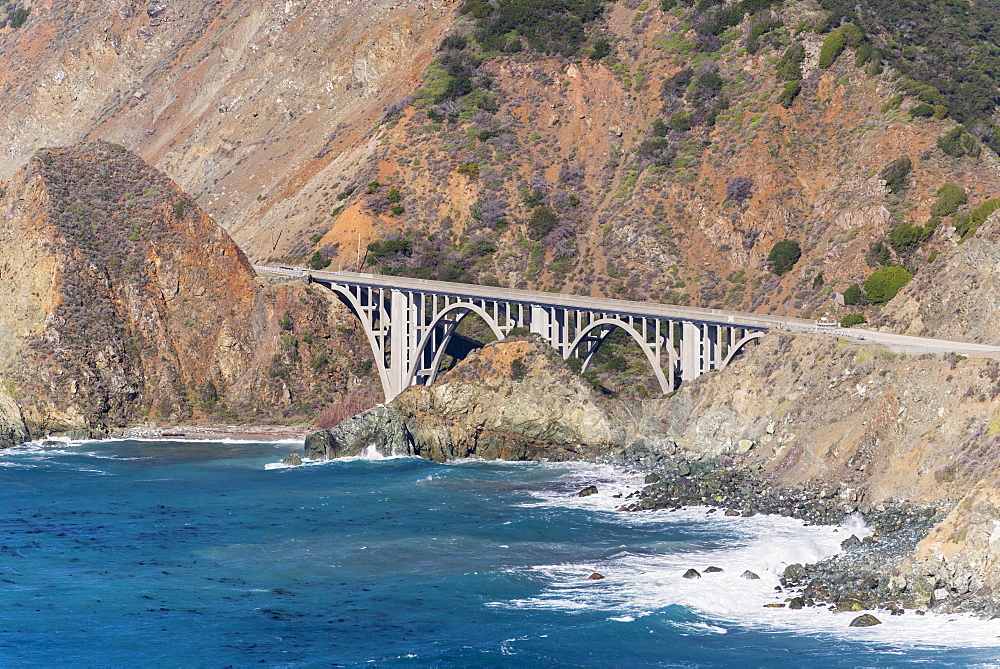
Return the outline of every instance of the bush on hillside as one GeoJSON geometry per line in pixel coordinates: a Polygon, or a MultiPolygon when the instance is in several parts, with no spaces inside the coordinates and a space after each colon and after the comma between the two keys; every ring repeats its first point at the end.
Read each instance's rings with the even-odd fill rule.
{"type": "Polygon", "coordinates": [[[968,199],[965,191],[962,187],[950,182],[941,186],[938,190],[938,199],[932,206],[930,212],[932,216],[942,217],[949,216],[955,213],[961,205],[966,204],[968,199]]]}
{"type": "Polygon", "coordinates": [[[906,187],[907,183],[906,178],[912,170],[912,162],[907,155],[887,163],[879,176],[885,181],[890,193],[898,193],[906,187]]]}
{"type": "Polygon", "coordinates": [[[845,45],[845,38],[842,32],[838,31],[829,33],[826,37],[820,51],[818,65],[822,69],[827,69],[831,67],[837,58],[843,52],[845,45]]]}
{"type": "Polygon", "coordinates": [[[956,231],[963,240],[974,234],[977,230],[993,212],[1000,208],[1000,199],[989,199],[971,211],[968,216],[961,220],[959,216],[955,216],[956,231]]]}
{"type": "Polygon", "coordinates": [[[557,213],[549,207],[545,206],[537,206],[533,210],[528,222],[528,237],[533,240],[538,241],[542,239],[550,232],[554,229],[559,220],[557,213]]]}
{"type": "Polygon", "coordinates": [[[906,269],[900,266],[887,266],[876,271],[865,281],[865,292],[872,303],[878,305],[886,303],[896,296],[899,290],[909,282],[912,276],[906,269]]]}
{"type": "Polygon", "coordinates": [[[726,187],[725,200],[742,203],[751,198],[755,181],[750,177],[744,177],[742,176],[733,178],[727,181],[726,187]]]}
{"type": "Polygon", "coordinates": [[[977,142],[962,126],[958,126],[949,131],[937,140],[937,146],[947,155],[954,158],[960,158],[965,155],[978,156],[980,152],[977,142]]]}
{"type": "Polygon", "coordinates": [[[869,303],[868,299],[861,287],[857,284],[853,284],[844,291],[843,296],[845,305],[865,305],[869,303]]]}
{"type": "Polygon", "coordinates": [[[780,276],[791,270],[794,265],[801,257],[801,249],[798,243],[793,240],[786,239],[778,242],[773,246],[767,258],[768,262],[772,263],[772,269],[776,275],[780,276]]]}
{"type": "Polygon", "coordinates": [[[801,83],[798,81],[791,81],[786,83],[782,91],[777,98],[777,102],[785,108],[790,108],[801,89],[801,83]]]}
{"type": "Polygon", "coordinates": [[[861,324],[867,323],[867,321],[863,314],[857,313],[851,313],[841,318],[840,323],[841,327],[849,328],[861,324]]]}

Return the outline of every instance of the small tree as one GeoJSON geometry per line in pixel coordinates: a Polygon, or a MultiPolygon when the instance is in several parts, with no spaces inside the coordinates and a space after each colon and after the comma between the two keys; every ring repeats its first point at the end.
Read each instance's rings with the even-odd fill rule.
{"type": "Polygon", "coordinates": [[[852,284],[843,292],[844,303],[847,305],[865,305],[869,303],[868,299],[861,288],[858,284],[852,284]]]}
{"type": "Polygon", "coordinates": [[[941,186],[938,190],[938,199],[931,208],[930,212],[932,216],[942,217],[954,214],[960,206],[966,204],[968,200],[965,190],[961,187],[953,183],[949,182],[941,186]]]}
{"type": "Polygon", "coordinates": [[[867,323],[867,321],[863,314],[857,313],[852,313],[847,315],[846,315],[840,320],[840,324],[842,327],[849,328],[861,324],[867,323]]]}
{"type": "Polygon", "coordinates": [[[554,229],[559,219],[555,211],[549,207],[545,206],[537,206],[533,210],[528,222],[528,235],[532,240],[539,241],[554,229]]]}
{"type": "Polygon", "coordinates": [[[772,268],[775,274],[780,276],[790,271],[801,256],[801,249],[798,243],[793,240],[786,239],[778,242],[773,246],[767,258],[768,262],[772,263],[772,268]]]}
{"type": "Polygon", "coordinates": [[[883,169],[880,176],[886,183],[887,187],[891,193],[898,193],[906,187],[906,178],[912,170],[912,162],[908,156],[903,156],[887,164],[883,169]]]}
{"type": "Polygon", "coordinates": [[[884,304],[896,296],[899,290],[908,283],[912,276],[905,268],[898,266],[887,266],[876,271],[865,281],[865,291],[873,304],[884,304]]]}
{"type": "Polygon", "coordinates": [[[827,35],[821,48],[818,62],[818,66],[822,69],[827,69],[832,66],[836,59],[844,49],[845,43],[843,32],[837,31],[827,35]]]}

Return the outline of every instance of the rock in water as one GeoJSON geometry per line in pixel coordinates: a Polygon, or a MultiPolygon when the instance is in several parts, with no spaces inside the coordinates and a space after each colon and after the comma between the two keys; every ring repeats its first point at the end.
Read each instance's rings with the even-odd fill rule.
{"type": "Polygon", "coordinates": [[[745,570],[741,575],[741,578],[749,580],[758,580],[761,578],[757,574],[749,570],[745,570]]]}
{"type": "Polygon", "coordinates": [[[867,627],[882,624],[881,621],[871,614],[864,614],[857,617],[850,623],[849,627],[867,627]]]}
{"type": "Polygon", "coordinates": [[[282,461],[283,464],[291,466],[298,466],[302,465],[302,459],[300,455],[297,451],[293,451],[288,453],[282,461]]]}
{"type": "Polygon", "coordinates": [[[683,574],[683,578],[690,579],[700,579],[701,575],[696,569],[690,568],[683,574]]]}
{"type": "Polygon", "coordinates": [[[600,580],[605,578],[606,577],[598,572],[594,572],[587,578],[590,580],[600,580]]]}
{"type": "Polygon", "coordinates": [[[351,457],[361,455],[372,445],[381,455],[414,455],[413,441],[403,418],[397,410],[390,406],[379,405],[345,420],[332,428],[309,435],[305,441],[305,453],[308,458],[327,460],[340,457],[351,457]]]}
{"type": "Polygon", "coordinates": [[[582,497],[593,495],[598,493],[598,488],[594,484],[583,489],[579,492],[577,496],[582,497]]]}
{"type": "Polygon", "coordinates": [[[706,573],[718,573],[723,571],[723,569],[715,566],[710,566],[703,571],[706,573]]]}

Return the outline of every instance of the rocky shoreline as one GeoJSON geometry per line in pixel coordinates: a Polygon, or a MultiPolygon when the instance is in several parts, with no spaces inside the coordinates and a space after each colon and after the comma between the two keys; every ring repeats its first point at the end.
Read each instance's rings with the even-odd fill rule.
{"type": "Polygon", "coordinates": [[[844,483],[800,485],[776,489],[766,477],[760,465],[748,457],[733,455],[702,457],[690,454],[657,455],[640,448],[605,454],[594,460],[646,473],[645,486],[625,498],[620,510],[632,512],[702,506],[717,508],[729,516],[750,516],[766,514],[797,518],[809,524],[832,525],[843,523],[853,513],[861,517],[874,534],[860,539],[854,535],[846,536],[839,554],[813,564],[790,564],[780,579],[788,609],[823,606],[832,611],[883,611],[891,615],[902,615],[908,610],[920,616],[927,612],[950,613],[966,612],[993,617],[1000,609],[990,592],[961,592],[944,579],[914,573],[911,561],[918,545],[955,504],[955,499],[924,502],[893,500],[871,504],[858,501],[858,492],[844,483]]]}

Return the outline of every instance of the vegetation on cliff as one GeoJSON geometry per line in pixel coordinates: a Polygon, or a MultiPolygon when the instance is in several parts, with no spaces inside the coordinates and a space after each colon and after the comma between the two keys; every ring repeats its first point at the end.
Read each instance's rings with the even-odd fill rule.
{"type": "Polygon", "coordinates": [[[0,204],[6,216],[0,228],[0,272],[15,298],[0,308],[0,360],[5,370],[4,393],[13,397],[31,436],[67,430],[106,429],[145,419],[178,421],[210,416],[226,420],[261,418],[280,420],[309,418],[355,377],[368,374],[354,357],[362,354],[350,314],[339,310],[336,301],[309,286],[260,286],[243,252],[165,176],[119,146],[98,142],[70,148],[42,150],[8,186],[0,204]]]}

